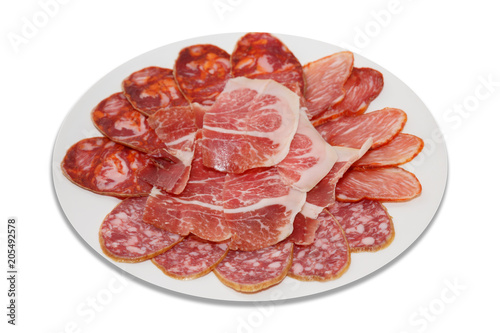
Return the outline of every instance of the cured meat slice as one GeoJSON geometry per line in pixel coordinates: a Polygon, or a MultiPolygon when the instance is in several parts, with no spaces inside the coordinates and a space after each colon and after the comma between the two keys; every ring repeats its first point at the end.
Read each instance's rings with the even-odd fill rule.
{"type": "Polygon", "coordinates": [[[385,108],[380,110],[352,117],[344,116],[327,122],[317,127],[318,131],[329,144],[336,146],[342,146],[354,148],[359,148],[368,138],[372,138],[373,142],[372,148],[378,147],[387,143],[395,137],[403,128],[407,120],[407,116],[405,112],[401,110],[392,108],[385,108]]]}
{"type": "Polygon", "coordinates": [[[297,245],[307,245],[311,244],[314,240],[316,231],[319,226],[319,222],[317,219],[313,219],[308,217],[305,217],[302,213],[298,213],[295,218],[293,226],[293,231],[291,235],[286,240],[292,242],[297,245]]]}
{"type": "Polygon", "coordinates": [[[146,223],[142,222],[142,217],[147,198],[143,197],[137,198],[128,198],[119,203],[104,219],[99,230],[99,239],[102,250],[107,256],[116,261],[121,262],[138,262],[146,260],[156,256],[166,251],[183,239],[180,236],[155,227],[146,223]]]}
{"type": "Polygon", "coordinates": [[[264,248],[277,243],[289,236],[292,232],[294,219],[305,201],[306,193],[296,190],[284,184],[276,168],[267,168],[250,170],[242,174],[227,174],[224,189],[224,215],[232,234],[230,248],[248,251],[264,248]]]}
{"type": "Polygon", "coordinates": [[[214,270],[215,274],[223,284],[239,292],[251,293],[260,291],[279,283],[285,278],[292,262],[293,243],[289,242],[282,242],[275,245],[254,251],[229,251],[227,255],[222,261],[214,270]]]}
{"type": "Polygon", "coordinates": [[[152,259],[152,262],[167,275],[176,279],[187,280],[198,278],[211,272],[222,260],[228,252],[228,247],[226,243],[216,243],[210,242],[200,239],[195,236],[190,235],[183,240],[168,251],[152,259]]]}
{"type": "Polygon", "coordinates": [[[145,222],[177,234],[186,235],[192,233],[203,239],[218,242],[229,238],[231,233],[224,219],[223,204],[223,192],[225,180],[225,174],[206,167],[202,163],[201,151],[197,142],[190,178],[183,192],[177,195],[166,193],[156,188],[152,190],[148,200],[143,218],[145,222]]]}
{"type": "Polygon", "coordinates": [[[361,149],[342,147],[338,146],[334,147],[338,156],[338,160],[328,174],[310,191],[307,194],[306,202],[302,208],[301,213],[305,216],[311,218],[317,218],[323,209],[331,205],[335,202],[335,191],[337,183],[340,179],[353,163],[362,157],[368,150],[372,143],[371,138],[365,142],[361,149]]]}
{"type": "Polygon", "coordinates": [[[134,108],[122,93],[115,93],[102,101],[94,108],[91,115],[94,124],[100,132],[112,140],[152,155],[162,157],[168,156],[165,151],[165,145],[159,138],[154,131],[149,125],[146,117],[134,108]]]}
{"type": "Polygon", "coordinates": [[[268,33],[248,33],[239,40],[231,56],[232,70],[232,75],[235,77],[243,76],[256,79],[272,79],[284,85],[301,97],[304,92],[305,85],[303,71],[301,64],[291,51],[276,37],[268,33]]]}
{"type": "Polygon", "coordinates": [[[192,103],[198,103],[205,106],[212,105],[216,98],[223,90],[227,80],[231,77],[230,55],[225,51],[214,45],[208,44],[199,44],[187,47],[181,50],[175,63],[174,70],[175,78],[181,90],[188,101],[192,103]]]}
{"type": "Polygon", "coordinates": [[[344,86],[352,71],[354,58],[352,53],[348,51],[344,51],[330,55],[305,65],[303,70],[305,75],[306,85],[305,95],[308,117],[313,120],[317,118],[329,107],[339,102],[344,98],[345,94],[344,86]]]}
{"type": "Polygon", "coordinates": [[[384,84],[383,75],[376,70],[369,68],[358,68],[354,67],[344,86],[345,96],[343,100],[335,104],[330,106],[322,113],[317,116],[313,122],[314,126],[317,126],[330,119],[336,118],[344,114],[349,115],[358,115],[364,113],[371,102],[374,99],[379,95],[382,90],[384,84]]]}
{"type": "Polygon", "coordinates": [[[239,77],[228,81],[224,90],[219,96],[214,104],[205,115],[202,132],[203,136],[203,163],[207,166],[223,172],[240,173],[253,168],[273,166],[282,161],[287,155],[299,121],[299,97],[282,85],[271,80],[255,80],[239,77]]]}
{"type": "Polygon", "coordinates": [[[416,136],[404,133],[399,133],[388,143],[378,148],[369,151],[359,160],[354,165],[354,167],[371,167],[394,166],[400,165],[408,162],[418,155],[423,148],[424,144],[423,140],[416,136]]]}
{"type": "Polygon", "coordinates": [[[69,148],[61,164],[61,168],[65,176],[72,182],[81,187],[99,194],[121,197],[142,196],[147,196],[153,187],[137,177],[138,171],[145,167],[151,161],[147,154],[129,148],[103,137],[96,137],[81,140],[69,148]]]}
{"type": "Polygon", "coordinates": [[[138,172],[138,176],[140,179],[169,193],[178,194],[183,191],[189,179],[191,167],[190,165],[186,166],[180,161],[175,162],[164,159],[152,158],[148,164],[138,172]]]}
{"type": "Polygon", "coordinates": [[[369,199],[383,201],[404,201],[412,199],[416,197],[421,193],[422,187],[415,175],[410,172],[398,167],[388,167],[386,168],[356,169],[349,170],[340,180],[337,185],[336,194],[336,199],[340,201],[351,202],[355,202],[364,199],[369,199]]]}
{"type": "Polygon", "coordinates": [[[390,245],[394,238],[395,232],[392,220],[384,206],[380,202],[372,200],[362,200],[356,203],[338,202],[328,208],[328,211],[333,215],[343,229],[350,248],[351,252],[377,251],[390,245]]]}
{"type": "Polygon", "coordinates": [[[154,114],[157,110],[167,108],[173,106],[186,106],[190,105],[180,91],[175,81],[172,69],[151,66],[142,69],[133,73],[122,82],[122,89],[124,94],[133,106],[133,107],[147,116],[154,114]]]}
{"type": "Polygon", "coordinates": [[[325,177],[332,168],[338,158],[335,149],[327,143],[325,141],[312,125],[306,116],[305,112],[301,111],[299,121],[298,129],[291,143],[288,155],[276,166],[285,183],[303,192],[308,192],[325,177]]]}
{"type": "Polygon", "coordinates": [[[348,268],[350,264],[350,252],[348,244],[342,229],[336,220],[328,213],[328,212],[324,211],[318,217],[320,224],[316,232],[314,243],[306,246],[296,245],[293,251],[293,258],[292,265],[288,273],[289,277],[304,281],[327,281],[335,279],[341,276],[348,268]]]}

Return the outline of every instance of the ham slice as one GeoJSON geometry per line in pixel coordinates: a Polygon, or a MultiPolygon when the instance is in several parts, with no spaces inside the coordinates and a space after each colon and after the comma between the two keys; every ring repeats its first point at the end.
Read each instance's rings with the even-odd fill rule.
{"type": "Polygon", "coordinates": [[[302,213],[298,213],[295,218],[293,225],[293,231],[291,235],[286,239],[291,242],[297,245],[308,245],[314,242],[315,234],[319,226],[319,221],[316,219],[305,217],[302,213]]]}

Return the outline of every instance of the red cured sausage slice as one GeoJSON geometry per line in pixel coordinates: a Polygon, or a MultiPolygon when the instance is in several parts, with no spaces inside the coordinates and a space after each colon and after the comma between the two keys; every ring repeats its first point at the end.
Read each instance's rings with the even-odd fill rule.
{"type": "Polygon", "coordinates": [[[358,115],[363,113],[369,105],[381,92],[384,84],[383,75],[379,72],[370,68],[353,68],[351,74],[344,85],[345,95],[343,100],[329,107],[322,113],[317,116],[313,121],[313,125],[317,126],[330,119],[336,118],[344,114],[351,115],[358,115]]]}
{"type": "Polygon", "coordinates": [[[94,124],[100,132],[112,140],[152,155],[166,157],[165,150],[165,145],[159,138],[154,131],[149,125],[146,117],[134,108],[122,93],[115,93],[102,101],[94,108],[91,114],[94,124]]]}
{"type": "Polygon", "coordinates": [[[356,148],[360,148],[367,139],[372,138],[373,143],[371,148],[375,148],[387,143],[395,137],[403,128],[407,120],[407,116],[405,112],[401,110],[392,108],[385,108],[380,110],[352,117],[344,116],[327,122],[317,127],[316,128],[326,141],[332,145],[356,148]]]}
{"type": "Polygon", "coordinates": [[[394,166],[400,165],[408,162],[418,155],[423,148],[424,144],[423,140],[413,135],[404,133],[400,133],[387,144],[375,149],[369,151],[358,161],[352,166],[357,167],[371,167],[394,166]]]}
{"type": "Polygon", "coordinates": [[[104,253],[115,261],[124,262],[140,262],[151,258],[168,250],[182,239],[179,235],[173,234],[142,222],[142,217],[147,198],[128,198],[119,203],[106,217],[101,225],[99,232],[99,238],[102,249],[104,253]]]}
{"type": "Polygon", "coordinates": [[[194,279],[205,275],[209,273],[220,263],[227,253],[228,247],[226,243],[215,243],[202,240],[194,236],[190,235],[165,253],[159,255],[152,259],[152,262],[167,275],[176,279],[187,280],[194,279]]]}
{"type": "Polygon", "coordinates": [[[308,217],[305,217],[302,213],[298,213],[295,218],[293,225],[293,231],[291,235],[286,240],[292,242],[297,245],[308,245],[313,243],[315,236],[316,231],[319,226],[319,222],[317,219],[313,219],[308,217]]]}
{"type": "Polygon", "coordinates": [[[223,90],[227,80],[231,77],[230,55],[225,51],[216,46],[208,44],[201,44],[187,47],[181,50],[175,63],[174,74],[177,82],[186,99],[190,102],[208,106],[213,104],[216,98],[223,90]]]}
{"type": "Polygon", "coordinates": [[[61,167],[66,177],[75,184],[86,189],[99,194],[121,197],[142,196],[147,196],[153,187],[137,177],[138,171],[145,167],[150,161],[149,156],[141,152],[129,148],[103,137],[96,137],[81,140],[69,148],[62,162],[61,167]]]}
{"type": "Polygon", "coordinates": [[[313,120],[317,118],[329,107],[339,102],[344,98],[345,94],[344,86],[352,71],[354,58],[352,52],[344,51],[328,56],[307,64],[303,67],[306,81],[306,90],[305,94],[307,110],[309,118],[313,120]]]}
{"type": "Polygon", "coordinates": [[[350,250],[342,229],[336,220],[327,212],[324,211],[317,217],[320,222],[313,244],[305,246],[298,245],[294,247],[292,265],[288,273],[289,277],[304,281],[327,281],[335,279],[339,277],[346,271],[350,264],[350,250]]]}
{"type": "Polygon", "coordinates": [[[416,197],[421,193],[422,187],[415,175],[405,170],[398,167],[390,167],[386,168],[356,169],[349,170],[340,180],[337,185],[336,194],[337,201],[354,202],[364,199],[369,199],[383,201],[404,201],[412,199],[416,197]]]}
{"type": "Polygon", "coordinates": [[[256,79],[272,79],[282,84],[302,97],[304,90],[304,83],[303,70],[301,64],[291,51],[277,38],[267,33],[248,33],[239,40],[231,56],[232,70],[233,77],[243,76],[256,79]]]}
{"type": "Polygon", "coordinates": [[[189,106],[188,102],[182,94],[177,85],[174,78],[173,71],[170,69],[152,66],[140,70],[133,73],[122,82],[122,88],[124,93],[127,98],[136,109],[147,116],[154,114],[157,110],[167,108],[171,106],[189,106]]]}
{"type": "Polygon", "coordinates": [[[395,232],[392,220],[384,206],[380,202],[372,200],[362,200],[356,203],[338,202],[328,208],[328,211],[333,215],[343,229],[350,248],[351,252],[377,251],[390,245],[394,238],[395,232]]]}
{"type": "Polygon", "coordinates": [[[227,286],[237,291],[248,293],[256,292],[277,284],[285,278],[292,261],[293,244],[290,242],[282,242],[277,244],[263,249],[252,251],[229,251],[227,255],[219,265],[215,268],[214,272],[221,282],[227,286]]]}

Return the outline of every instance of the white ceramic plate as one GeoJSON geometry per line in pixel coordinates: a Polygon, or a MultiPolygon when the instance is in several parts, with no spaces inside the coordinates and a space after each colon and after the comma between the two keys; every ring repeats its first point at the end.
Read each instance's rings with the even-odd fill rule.
{"type": "MultiPolygon", "coordinates": [[[[97,253],[125,271],[145,281],[163,288],[189,295],[218,300],[255,301],[282,300],[312,295],[340,287],[362,278],[384,266],[400,255],[422,234],[433,218],[441,202],[446,185],[447,175],[447,156],[445,144],[441,139],[438,126],[424,103],[401,81],[385,69],[359,55],[355,55],[355,67],[372,67],[383,73],[385,82],[383,92],[370,106],[368,111],[391,107],[403,109],[408,114],[408,122],[403,132],[414,134],[425,140],[426,146],[421,154],[410,164],[405,167],[416,174],[423,187],[422,195],[409,202],[385,204],[393,219],[396,231],[395,239],[389,247],[375,253],[356,253],[351,255],[351,264],[349,270],[337,280],[326,282],[301,282],[287,277],[281,284],[255,294],[243,294],[236,292],[220,283],[213,273],[192,281],[179,281],[166,276],[149,261],[135,264],[116,263],[105,256],[101,250],[98,239],[98,229],[104,217],[119,203],[118,199],[95,194],[75,186],[61,174],[60,164],[68,148],[81,139],[101,135],[94,127],[90,118],[91,109],[103,99],[120,90],[122,80],[134,71],[153,65],[172,68],[178,53],[185,46],[202,43],[210,43],[218,46],[231,53],[236,42],[243,34],[223,34],[196,38],[172,44],[150,51],[131,60],[115,69],[92,86],[73,107],[62,124],[55,143],[53,155],[53,176],[55,189],[61,206],[68,219],[78,233],[97,253]]],[[[342,50],[335,46],[309,39],[285,35],[277,35],[289,48],[303,64],[342,50]]]]}

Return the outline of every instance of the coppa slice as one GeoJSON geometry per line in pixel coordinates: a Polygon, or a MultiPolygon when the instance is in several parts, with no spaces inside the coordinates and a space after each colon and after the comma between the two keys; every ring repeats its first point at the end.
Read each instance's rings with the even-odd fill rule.
{"type": "Polygon", "coordinates": [[[133,106],[135,108],[147,116],[154,114],[157,110],[167,108],[173,106],[186,106],[190,105],[180,91],[176,83],[171,69],[152,66],[141,69],[133,73],[122,82],[122,89],[124,94],[133,106]]]}
{"type": "Polygon", "coordinates": [[[359,160],[354,165],[354,167],[361,167],[365,168],[370,167],[397,166],[408,162],[418,155],[423,148],[424,144],[423,140],[416,136],[404,133],[399,133],[388,143],[378,148],[369,151],[359,160]]]}
{"type": "Polygon", "coordinates": [[[377,251],[390,245],[394,238],[395,232],[392,220],[384,206],[380,202],[372,200],[362,200],[356,203],[338,202],[327,208],[329,212],[333,215],[343,229],[350,248],[351,252],[377,251]]]}
{"type": "Polygon", "coordinates": [[[352,71],[354,59],[352,52],[344,51],[328,56],[307,64],[304,67],[304,72],[306,83],[306,89],[305,94],[308,117],[313,120],[317,118],[329,107],[339,102],[344,98],[345,94],[344,86],[352,71]]]}
{"type": "Polygon", "coordinates": [[[329,144],[336,146],[342,146],[354,148],[360,148],[368,138],[372,138],[373,142],[372,149],[378,147],[387,143],[395,137],[403,128],[407,120],[407,116],[405,112],[401,110],[392,108],[385,108],[380,110],[356,116],[345,116],[328,121],[322,125],[315,127],[318,131],[329,144]]]}
{"type": "Polygon", "coordinates": [[[237,291],[248,293],[257,292],[279,283],[285,278],[292,262],[293,243],[289,242],[283,242],[263,249],[252,251],[229,251],[227,255],[219,265],[215,268],[214,272],[221,282],[227,286],[237,291]]]}
{"type": "Polygon", "coordinates": [[[303,95],[305,86],[302,67],[299,61],[289,49],[277,38],[268,33],[248,33],[239,40],[231,56],[232,70],[232,75],[235,77],[243,76],[256,79],[272,79],[282,84],[300,96],[303,95]]]}
{"type": "Polygon", "coordinates": [[[175,78],[180,88],[187,100],[191,103],[198,103],[205,106],[212,105],[217,97],[223,90],[227,80],[231,77],[230,55],[225,51],[214,45],[208,44],[199,44],[187,47],[181,50],[175,63],[174,70],[175,78]]]}
{"type": "Polygon", "coordinates": [[[166,251],[183,239],[179,235],[171,233],[142,222],[142,217],[147,198],[142,197],[140,198],[128,198],[119,203],[106,217],[102,223],[99,232],[99,239],[101,247],[104,253],[115,261],[124,262],[138,262],[146,260],[156,256],[166,251]]]}
{"type": "Polygon", "coordinates": [[[222,260],[228,252],[228,247],[226,243],[215,243],[206,241],[190,235],[166,252],[153,258],[152,262],[167,275],[177,279],[186,280],[194,279],[205,275],[211,272],[222,260]]]}
{"type": "Polygon", "coordinates": [[[355,202],[364,199],[369,199],[383,201],[404,201],[412,199],[416,197],[421,193],[422,187],[415,175],[405,170],[398,167],[388,167],[386,168],[356,169],[349,170],[340,180],[337,185],[336,194],[336,199],[340,201],[351,202],[355,202]]]}
{"type": "Polygon", "coordinates": [[[228,81],[224,90],[219,96],[214,104],[205,114],[202,132],[203,156],[203,163],[207,166],[223,172],[240,173],[253,168],[273,166],[282,161],[287,155],[299,121],[299,97],[284,86],[271,80],[255,80],[239,77],[228,81]]]}
{"type": "Polygon", "coordinates": [[[147,196],[153,187],[137,177],[138,171],[145,167],[150,161],[149,156],[141,152],[129,148],[103,137],[95,137],[81,140],[69,148],[61,164],[61,168],[64,174],[70,181],[83,188],[99,194],[121,197],[147,196]]]}
{"type": "Polygon", "coordinates": [[[305,201],[306,193],[296,190],[284,184],[276,168],[267,168],[250,170],[242,174],[227,174],[224,189],[224,216],[232,234],[230,248],[248,251],[264,248],[277,243],[289,236],[292,232],[294,219],[305,201]]]}
{"type": "Polygon", "coordinates": [[[354,67],[344,86],[345,96],[343,100],[328,107],[325,111],[321,113],[312,121],[314,126],[317,126],[326,121],[332,119],[339,117],[345,114],[350,115],[362,114],[367,108],[373,99],[375,99],[381,92],[384,84],[383,75],[379,72],[370,68],[358,68],[354,67]]]}
{"type": "Polygon", "coordinates": [[[289,277],[304,281],[327,281],[335,279],[341,276],[348,268],[350,264],[350,250],[342,229],[338,223],[328,212],[324,211],[318,217],[320,224],[313,244],[305,246],[298,245],[294,247],[292,265],[288,273],[289,277]]]}

